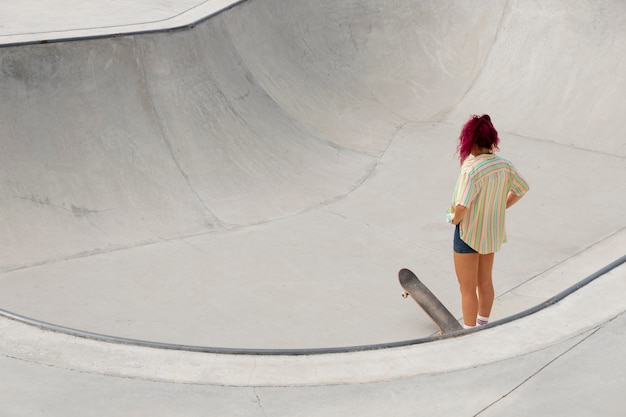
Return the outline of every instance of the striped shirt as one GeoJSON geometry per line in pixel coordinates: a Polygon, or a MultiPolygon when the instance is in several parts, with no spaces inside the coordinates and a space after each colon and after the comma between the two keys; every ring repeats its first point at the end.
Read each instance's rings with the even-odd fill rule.
{"type": "Polygon", "coordinates": [[[468,208],[467,214],[460,223],[460,238],[480,254],[486,254],[498,251],[502,244],[506,242],[505,219],[506,200],[509,192],[522,196],[529,190],[528,184],[518,173],[510,162],[493,154],[483,154],[475,156],[471,155],[462,164],[453,195],[453,206],[460,205],[468,208]]]}

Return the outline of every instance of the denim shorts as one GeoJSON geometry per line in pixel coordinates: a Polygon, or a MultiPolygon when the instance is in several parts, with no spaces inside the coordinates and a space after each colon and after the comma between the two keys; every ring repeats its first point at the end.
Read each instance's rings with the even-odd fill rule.
{"type": "Polygon", "coordinates": [[[460,226],[456,224],[454,235],[454,240],[453,244],[454,252],[464,254],[477,253],[477,251],[473,249],[462,240],[460,236],[460,226]]]}

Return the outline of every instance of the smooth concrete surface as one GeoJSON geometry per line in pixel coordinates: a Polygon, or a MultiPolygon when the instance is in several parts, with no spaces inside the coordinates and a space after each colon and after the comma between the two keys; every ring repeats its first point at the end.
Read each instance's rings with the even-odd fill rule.
{"type": "MultiPolygon", "coordinates": [[[[396,274],[401,267],[411,268],[460,318],[460,303],[451,257],[451,227],[443,221],[458,170],[454,154],[460,126],[470,113],[490,113],[502,135],[501,154],[513,161],[532,186],[531,193],[509,213],[509,241],[496,260],[497,318],[516,310],[521,299],[503,296],[558,264],[612,237],[624,228],[620,199],[626,188],[620,174],[626,166],[618,105],[595,121],[597,138],[582,146],[569,135],[535,136],[536,117],[529,115],[527,132],[508,120],[508,112],[518,114],[518,97],[509,91],[510,111],[496,100],[500,89],[479,88],[493,92],[490,100],[472,98],[486,71],[495,85],[524,76],[540,80],[535,72],[496,71],[512,57],[509,45],[558,19],[552,36],[585,40],[577,54],[604,54],[605,34],[585,25],[572,32],[575,16],[591,15],[611,26],[616,15],[589,7],[566,15],[547,5],[532,24],[519,31],[514,23],[526,16],[526,3],[447,3],[435,8],[429,3],[366,1],[353,4],[250,1],[218,14],[189,30],[72,42],[2,48],[1,136],[6,152],[0,154],[3,210],[0,307],[9,311],[56,324],[109,335],[169,343],[241,348],[311,348],[392,342],[434,334],[437,328],[410,300],[402,300],[396,274]]],[[[554,82],[524,93],[536,100],[524,108],[542,107],[548,85],[567,95],[593,81],[598,95],[589,96],[602,107],[620,81],[572,74],[567,89],[554,82]]],[[[617,254],[602,253],[589,264],[589,274],[624,254],[618,247],[617,254]]],[[[566,126],[584,119],[552,110],[554,125],[566,126]]],[[[553,296],[552,289],[525,301],[530,303],[553,296]]],[[[616,52],[612,65],[617,71],[623,56],[616,52]]],[[[586,277],[582,272],[567,283],[586,277]]],[[[529,46],[519,52],[537,53],[529,46]]]]}
{"type": "MultiPolygon", "coordinates": [[[[622,122],[626,41],[623,2],[587,3],[536,2],[294,1],[247,0],[216,14],[217,2],[98,2],[37,5],[26,2],[0,8],[7,21],[1,26],[0,71],[1,211],[0,308],[52,323],[111,335],[171,343],[240,348],[312,348],[392,342],[432,335],[436,328],[415,305],[401,299],[396,274],[401,267],[411,267],[458,317],[460,309],[450,252],[451,229],[443,220],[459,165],[453,156],[460,125],[473,113],[490,113],[502,137],[501,154],[513,161],[531,184],[531,191],[508,217],[509,242],[497,257],[495,320],[543,301],[626,253],[626,221],[621,214],[626,188],[626,130],[622,122]],[[41,44],[36,42],[126,32],[134,35],[41,44]],[[190,29],[140,34],[136,32],[186,27],[190,29]],[[47,17],[30,25],[34,14],[47,17]]],[[[620,415],[623,402],[624,277],[623,265],[551,308],[516,322],[453,339],[401,348],[332,355],[276,356],[214,355],[111,344],[54,333],[3,318],[0,363],[3,375],[0,408],[6,415],[153,415],[255,415],[596,415],[620,415]]]]}
{"type": "Polygon", "coordinates": [[[556,305],[514,322],[473,333],[426,343],[390,348],[337,353],[264,355],[250,354],[246,355],[187,351],[110,343],[76,337],[40,329],[14,321],[4,320],[2,324],[3,341],[0,349],[8,356],[51,366],[83,372],[176,383],[239,386],[306,386],[363,383],[413,377],[419,375],[450,372],[504,360],[547,348],[564,340],[602,325],[625,311],[621,298],[626,290],[625,265],[593,281],[586,289],[568,297],[556,305]],[[571,316],[581,316],[573,321],[571,316]],[[603,308],[596,307],[605,303],[603,308]]]}
{"type": "Polygon", "coordinates": [[[56,368],[0,356],[0,371],[11,378],[0,378],[0,390],[3,394],[2,409],[6,416],[148,416],[152,415],[175,416],[410,416],[420,415],[459,416],[622,416],[625,405],[623,366],[615,365],[624,361],[623,345],[626,340],[626,315],[622,315],[585,333],[568,338],[551,347],[502,361],[450,372],[421,375],[411,378],[365,384],[281,388],[271,387],[224,387],[208,385],[178,384],[106,376],[56,368]]]}
{"type": "MultiPolygon", "coordinates": [[[[411,339],[436,333],[436,327],[411,300],[402,300],[396,274],[401,267],[412,268],[459,318],[461,313],[450,251],[451,226],[442,221],[450,187],[440,187],[440,177],[446,177],[451,188],[457,168],[440,140],[424,146],[422,138],[452,136],[457,128],[449,125],[406,127],[398,135],[366,183],[335,203],[292,216],[236,230],[207,233],[69,259],[61,259],[3,273],[0,305],[6,310],[65,326],[117,336],[180,344],[244,348],[312,348],[369,344],[411,339]],[[427,159],[419,155],[434,155],[451,162],[431,169],[432,177],[420,178],[420,170],[427,159]],[[414,190],[416,186],[431,198],[424,202],[414,190]]],[[[496,271],[498,301],[492,317],[501,318],[546,299],[624,254],[624,232],[611,235],[618,208],[596,204],[601,191],[590,186],[581,192],[580,209],[596,216],[578,230],[569,227],[580,213],[566,211],[556,224],[551,214],[538,222],[535,215],[550,198],[568,198],[562,190],[552,188],[553,170],[528,169],[534,192],[510,213],[509,242],[498,256],[496,271]],[[556,265],[596,245],[607,249],[595,251],[583,267],[554,281],[541,276],[556,265]],[[542,233],[549,223],[563,236],[563,243],[555,246],[552,234],[542,233]],[[523,290],[525,283],[551,282],[531,295],[523,290]]],[[[540,144],[547,155],[562,150],[560,172],[576,173],[577,159],[588,153],[551,144],[540,144]]],[[[599,165],[593,175],[613,183],[611,189],[619,189],[621,179],[610,175],[618,169],[619,158],[591,156],[599,165]]],[[[96,222],[106,215],[76,218],[38,204],[27,204],[33,211],[79,223],[96,222]]],[[[519,145],[510,143],[507,147],[511,155],[519,145]]],[[[94,240],[103,238],[102,233],[93,233],[94,240]]],[[[78,234],[70,237],[84,240],[87,236],[78,234]]],[[[546,158],[537,158],[536,164],[546,163],[546,158]]],[[[51,224],[49,230],[61,225],[51,224]]]]}

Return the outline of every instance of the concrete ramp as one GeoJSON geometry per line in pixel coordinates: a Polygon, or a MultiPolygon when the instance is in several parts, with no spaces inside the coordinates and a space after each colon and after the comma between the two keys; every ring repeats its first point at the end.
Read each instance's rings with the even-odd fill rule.
{"type": "Polygon", "coordinates": [[[626,190],[626,129],[622,120],[626,87],[626,29],[622,21],[626,5],[619,1],[565,5],[560,2],[433,2],[365,0],[356,2],[250,0],[179,30],[60,42],[7,46],[0,49],[0,201],[1,207],[0,308],[30,317],[93,332],[161,342],[243,348],[298,348],[357,345],[410,339],[435,333],[434,325],[412,305],[402,302],[395,275],[402,266],[412,268],[458,317],[460,308],[450,253],[451,228],[443,220],[458,168],[454,154],[459,127],[471,113],[490,113],[503,138],[502,155],[513,160],[531,183],[532,193],[510,216],[509,244],[499,259],[496,316],[510,314],[552,295],[552,286],[528,294],[517,290],[560,263],[604,242],[611,249],[557,286],[556,292],[623,254],[624,219],[620,216],[626,190]]]}

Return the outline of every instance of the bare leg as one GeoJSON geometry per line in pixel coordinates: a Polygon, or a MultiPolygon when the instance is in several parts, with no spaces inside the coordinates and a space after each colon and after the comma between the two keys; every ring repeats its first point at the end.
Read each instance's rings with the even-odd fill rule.
{"type": "Polygon", "coordinates": [[[455,269],[461,292],[463,317],[464,324],[468,326],[475,326],[479,308],[478,297],[477,291],[479,266],[480,255],[476,253],[464,254],[454,252],[454,261],[455,269]]]}
{"type": "Polygon", "coordinates": [[[479,256],[478,275],[477,279],[478,297],[478,314],[484,317],[489,317],[493,305],[494,297],[494,290],[492,278],[492,273],[495,254],[492,253],[479,256]]]}

